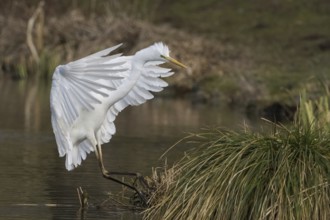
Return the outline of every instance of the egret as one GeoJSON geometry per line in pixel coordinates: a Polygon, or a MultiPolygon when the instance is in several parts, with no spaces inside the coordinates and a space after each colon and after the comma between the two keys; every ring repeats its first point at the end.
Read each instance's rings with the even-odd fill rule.
{"type": "Polygon", "coordinates": [[[113,177],[113,175],[134,175],[140,177],[135,173],[124,173],[107,171],[104,166],[101,145],[110,141],[111,137],[115,134],[116,130],[114,122],[118,113],[128,106],[137,106],[153,98],[152,92],[161,92],[168,84],[160,78],[170,76],[174,73],[169,69],[158,66],[168,61],[186,69],[186,66],[173,58],[169,56],[169,48],[164,44],[160,42],[139,51],[134,56],[122,56],[122,54],[113,54],[111,53],[122,45],[122,44],[109,48],[72,62],[65,65],[60,65],[55,69],[52,80],[52,85],[50,98],[51,114],[51,120],[60,158],[66,155],[65,165],[67,170],[72,170],[81,164],[90,152],[95,152],[103,177],[124,185],[134,190],[141,196],[141,192],[137,190],[134,186],[128,184],[113,177]]]}

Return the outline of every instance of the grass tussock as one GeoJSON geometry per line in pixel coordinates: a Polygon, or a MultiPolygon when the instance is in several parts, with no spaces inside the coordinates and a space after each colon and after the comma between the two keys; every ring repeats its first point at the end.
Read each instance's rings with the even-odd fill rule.
{"type": "Polygon", "coordinates": [[[237,133],[219,130],[209,130],[191,137],[191,141],[198,143],[197,149],[187,154],[172,172],[175,177],[175,181],[171,181],[166,187],[160,187],[159,193],[151,199],[152,207],[145,212],[145,219],[328,219],[330,215],[329,181],[330,175],[330,135],[319,130],[302,129],[298,127],[292,130],[281,129],[270,135],[259,135],[248,132],[244,133],[237,133]]]}
{"type": "Polygon", "coordinates": [[[239,133],[218,129],[206,129],[197,134],[192,135],[187,138],[187,144],[194,145],[194,149],[187,153],[183,159],[167,172],[163,174],[163,184],[150,199],[151,207],[144,212],[144,219],[330,219],[330,161],[329,108],[328,104],[329,100],[327,96],[311,101],[302,95],[301,104],[296,119],[292,126],[276,126],[273,132],[260,134],[247,131],[239,133]]]}

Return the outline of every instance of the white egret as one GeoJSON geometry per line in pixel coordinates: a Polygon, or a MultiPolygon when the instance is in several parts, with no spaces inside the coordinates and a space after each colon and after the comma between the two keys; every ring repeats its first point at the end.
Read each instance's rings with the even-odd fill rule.
{"type": "MultiPolygon", "coordinates": [[[[116,132],[114,121],[119,112],[128,106],[132,106],[139,105],[154,97],[151,92],[159,92],[168,84],[160,78],[169,76],[173,74],[170,69],[157,66],[168,61],[185,68],[186,66],[169,56],[169,50],[167,46],[162,43],[155,43],[155,44],[139,51],[133,56],[121,56],[121,54],[110,55],[114,50],[121,46],[121,44],[101,51],[65,65],[61,65],[56,68],[53,77],[50,100],[51,112],[51,119],[60,157],[66,156],[65,166],[67,170],[72,170],[81,164],[86,158],[89,153],[95,151],[98,162],[104,177],[125,185],[142,195],[135,187],[127,184],[111,176],[122,173],[116,172],[110,172],[106,170],[103,164],[101,145],[110,141],[111,138],[116,132]]],[[[129,175],[137,175],[134,173],[124,173],[129,175]]]]}

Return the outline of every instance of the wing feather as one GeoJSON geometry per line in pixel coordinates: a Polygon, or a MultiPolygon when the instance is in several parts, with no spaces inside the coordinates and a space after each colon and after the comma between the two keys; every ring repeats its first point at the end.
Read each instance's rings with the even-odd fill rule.
{"type": "MultiPolygon", "coordinates": [[[[88,84],[91,90],[91,91],[96,92],[98,92],[100,88],[104,88],[108,90],[115,90],[115,88],[106,84],[103,84],[91,79],[90,79],[87,74],[87,76],[85,76],[89,78],[87,78],[79,77],[80,78],[74,77],[75,78],[78,80],[72,80],[72,82],[81,81],[88,84]]],[[[106,76],[103,78],[107,79],[108,77],[106,76]]],[[[90,92],[89,90],[88,92],[90,92]]],[[[100,76],[101,78],[101,75],[100,76]]]]}
{"type": "MultiPolygon", "coordinates": [[[[90,55],[80,59],[74,62],[86,62],[94,60],[98,60],[103,57],[108,55],[113,51],[120,47],[121,45],[122,47],[122,44],[123,43],[119,44],[115,46],[105,49],[90,55]]],[[[113,58],[109,57],[111,58],[109,59],[115,59],[113,58]]]]}
{"type": "MultiPolygon", "coordinates": [[[[119,89],[122,84],[129,78],[132,70],[132,56],[128,56],[124,57],[119,54],[110,55],[113,50],[117,49],[121,45],[117,45],[80,59],[57,68],[53,76],[53,83],[51,91],[51,101],[52,123],[60,156],[66,155],[66,167],[70,170],[79,165],[94,148],[88,139],[86,139],[79,143],[77,147],[73,147],[70,138],[70,131],[71,127],[82,111],[93,111],[95,106],[102,103],[102,97],[106,97],[110,96],[112,91],[119,89]]],[[[160,92],[169,84],[160,78],[172,75],[171,69],[164,68],[159,66],[164,61],[152,61],[145,64],[140,76],[130,91],[107,111],[106,117],[101,126],[97,134],[101,144],[109,142],[116,131],[114,122],[118,114],[129,105],[139,105],[154,97],[153,92],[160,92]]]]}
{"type": "MultiPolygon", "coordinates": [[[[95,67],[93,68],[85,68],[84,72],[85,72],[84,76],[95,76],[95,75],[97,73],[109,74],[110,73],[116,73],[125,71],[128,69],[113,69],[106,67],[105,67],[101,69],[98,69],[101,67],[95,67]],[[92,74],[94,73],[95,73],[95,74],[92,74]]],[[[119,76],[115,75],[109,75],[107,76],[112,76],[116,78],[119,76]]],[[[124,78],[123,77],[119,75],[120,78],[124,78]]],[[[99,75],[101,74],[97,74],[99,75]]]]}
{"type": "Polygon", "coordinates": [[[143,87],[138,83],[137,82],[136,88],[137,86],[137,90],[136,91],[147,100],[149,100],[155,97],[154,96],[148,89],[147,89],[143,87]]]}
{"type": "MultiPolygon", "coordinates": [[[[53,80],[52,84],[50,102],[52,114],[52,125],[58,147],[59,155],[62,156],[66,155],[66,166],[69,170],[80,164],[83,159],[85,159],[88,153],[94,150],[94,146],[87,140],[82,141],[77,147],[73,147],[70,138],[70,131],[71,127],[82,111],[91,111],[102,101],[99,97],[105,97],[109,96],[109,92],[114,90],[118,87],[116,81],[122,81],[125,76],[127,69],[125,65],[126,59],[122,59],[121,54],[110,55],[111,52],[118,48],[122,44],[109,48],[72,62],[65,65],[61,65],[57,67],[53,75],[53,80]],[[111,83],[106,83],[110,81],[115,81],[111,83]]],[[[114,124],[106,126],[110,133],[115,133],[114,124]]],[[[110,122],[114,120],[113,115],[109,113],[110,122]]],[[[108,135],[106,139],[108,140],[112,137],[108,135]]]]}
{"type": "Polygon", "coordinates": [[[77,112],[76,108],[73,107],[72,102],[71,104],[69,103],[70,99],[67,94],[64,93],[62,99],[64,100],[62,106],[63,109],[68,109],[67,114],[64,114],[65,119],[67,122],[68,123],[73,123],[73,119],[77,117],[78,116],[78,112],[77,112]]]}
{"type": "Polygon", "coordinates": [[[107,97],[110,95],[106,92],[104,92],[100,90],[95,91],[95,87],[91,86],[89,83],[82,80],[81,80],[79,84],[79,85],[83,86],[88,89],[90,89],[90,90],[99,94],[103,96],[103,97],[107,97]]]}
{"type": "Polygon", "coordinates": [[[154,92],[159,92],[163,90],[163,87],[159,87],[152,84],[145,82],[147,81],[142,80],[137,83],[137,85],[146,89],[149,91],[154,92]]]}
{"type": "MultiPolygon", "coordinates": [[[[167,82],[159,78],[162,77],[166,77],[172,75],[171,69],[164,68],[157,66],[165,62],[153,61],[145,64],[145,67],[141,75],[135,85],[127,95],[113,105],[108,111],[107,116],[107,120],[104,121],[101,127],[101,138],[102,144],[109,142],[112,135],[114,134],[115,130],[110,128],[110,126],[114,126],[114,122],[118,113],[130,105],[134,106],[139,105],[153,98],[154,96],[151,92],[158,92],[162,91],[164,87],[168,86],[167,82]]],[[[117,88],[121,85],[124,79],[120,80],[113,81],[111,82],[113,87],[117,88]]],[[[131,59],[127,63],[129,64],[128,68],[131,68],[131,59]]],[[[127,72],[132,75],[131,70],[132,69],[128,69],[127,72]]]]}
{"type": "MultiPolygon", "coordinates": [[[[110,55],[106,55],[98,57],[98,59],[94,59],[94,58],[82,61],[85,63],[90,64],[103,64],[103,61],[106,60],[115,60],[117,58],[122,56],[122,53],[117,53],[119,54],[110,55]]],[[[112,52],[111,50],[110,53],[112,52]]],[[[116,64],[119,65],[121,64],[116,64]]]]}

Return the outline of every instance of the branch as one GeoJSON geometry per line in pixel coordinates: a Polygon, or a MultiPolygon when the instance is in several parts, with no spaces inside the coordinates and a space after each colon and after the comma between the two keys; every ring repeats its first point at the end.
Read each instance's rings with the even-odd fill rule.
{"type": "Polygon", "coordinates": [[[27,44],[29,48],[33,58],[36,63],[39,63],[39,59],[40,59],[38,52],[33,41],[33,30],[35,22],[38,17],[43,15],[44,8],[43,10],[44,4],[44,1],[40,1],[36,10],[31,17],[28,22],[27,29],[27,44]]]}

